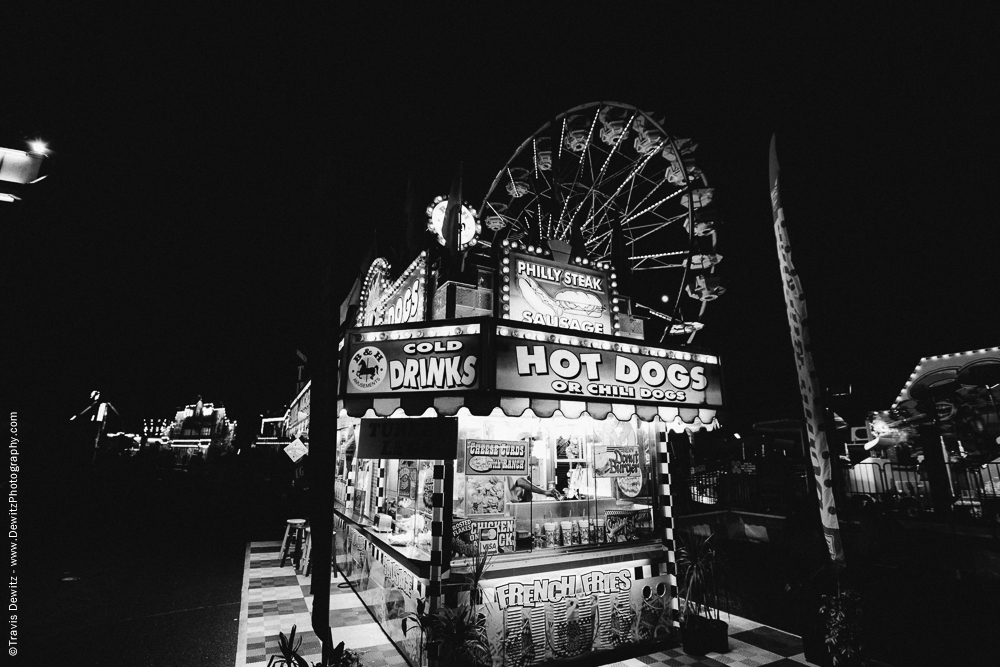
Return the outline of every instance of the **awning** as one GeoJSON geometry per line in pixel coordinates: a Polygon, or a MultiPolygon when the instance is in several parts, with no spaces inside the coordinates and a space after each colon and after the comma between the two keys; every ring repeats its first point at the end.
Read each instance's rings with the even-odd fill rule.
{"type": "Polygon", "coordinates": [[[680,432],[687,430],[712,430],[719,427],[716,409],[599,402],[577,401],[494,395],[432,396],[415,394],[403,397],[379,398],[348,396],[343,399],[343,406],[350,417],[387,417],[399,414],[414,417],[429,415],[454,416],[463,408],[473,415],[488,416],[498,411],[506,416],[518,417],[529,411],[536,417],[550,417],[558,413],[567,418],[574,419],[585,413],[596,420],[603,420],[610,414],[623,421],[628,420],[634,415],[643,421],[651,422],[658,419],[667,425],[668,430],[680,432]]]}

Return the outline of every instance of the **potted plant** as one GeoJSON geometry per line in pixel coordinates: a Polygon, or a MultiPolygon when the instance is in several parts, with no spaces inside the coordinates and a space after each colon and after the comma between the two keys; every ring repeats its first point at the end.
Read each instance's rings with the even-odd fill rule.
{"type": "Polygon", "coordinates": [[[333,650],[331,657],[328,661],[322,661],[318,663],[314,663],[313,667],[361,667],[361,657],[359,653],[351,649],[346,648],[342,640],[333,650]]]}
{"type": "MultiPolygon", "coordinates": [[[[288,637],[279,631],[279,648],[280,656],[271,656],[267,667],[309,667],[308,663],[298,652],[302,642],[301,637],[296,638],[296,625],[293,625],[288,637]]],[[[360,667],[361,663],[360,653],[346,648],[344,642],[340,642],[334,650],[329,661],[314,663],[313,667],[360,667]]]]}
{"type": "Polygon", "coordinates": [[[469,604],[462,603],[452,606],[442,605],[433,613],[426,611],[425,600],[418,601],[416,613],[409,613],[401,616],[403,634],[414,628],[419,628],[422,636],[422,647],[425,652],[435,646],[438,664],[474,667],[483,667],[492,664],[491,652],[487,638],[485,617],[478,612],[483,598],[480,583],[490,560],[490,555],[477,549],[472,560],[468,583],[465,587],[469,596],[469,604]]]}
{"type": "Polygon", "coordinates": [[[861,621],[862,609],[860,595],[851,588],[841,588],[839,582],[836,594],[822,596],[823,603],[819,610],[824,624],[824,641],[833,667],[864,667],[868,661],[863,657],[862,628],[861,621]]]}
{"type": "Polygon", "coordinates": [[[491,664],[492,660],[486,635],[485,618],[471,605],[461,604],[454,607],[442,606],[432,613],[425,610],[425,603],[421,599],[416,613],[411,613],[401,616],[404,635],[414,628],[419,628],[422,636],[422,648],[430,654],[432,646],[436,651],[438,664],[477,667],[491,664]]]}
{"type": "Polygon", "coordinates": [[[679,592],[684,601],[681,613],[681,631],[683,651],[693,655],[703,655],[710,651],[721,653],[728,652],[728,624],[721,619],[718,607],[724,592],[724,569],[721,559],[712,542],[713,535],[706,538],[692,534],[677,551],[677,560],[680,585],[679,592]]]}
{"type": "Polygon", "coordinates": [[[276,655],[272,655],[268,662],[268,667],[309,667],[307,662],[299,655],[298,650],[300,648],[302,641],[301,637],[296,638],[296,625],[293,625],[288,637],[279,631],[279,648],[280,656],[276,655]]]}

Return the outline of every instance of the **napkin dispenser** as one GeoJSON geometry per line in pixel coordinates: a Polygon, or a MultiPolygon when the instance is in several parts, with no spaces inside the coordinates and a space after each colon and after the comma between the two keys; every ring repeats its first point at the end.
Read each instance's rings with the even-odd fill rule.
{"type": "Polygon", "coordinates": [[[376,515],[376,523],[375,530],[378,532],[391,532],[392,528],[392,517],[386,514],[380,513],[376,515]]]}

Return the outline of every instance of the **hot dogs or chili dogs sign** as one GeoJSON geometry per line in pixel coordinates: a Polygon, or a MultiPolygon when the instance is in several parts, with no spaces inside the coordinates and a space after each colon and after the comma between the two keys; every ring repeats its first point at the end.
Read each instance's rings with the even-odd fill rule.
{"type": "Polygon", "coordinates": [[[575,330],[588,333],[613,334],[613,307],[609,298],[610,278],[606,272],[519,253],[510,253],[504,276],[509,298],[507,316],[514,321],[575,330]]]}
{"type": "Polygon", "coordinates": [[[722,406],[721,371],[716,357],[676,351],[652,349],[633,345],[544,334],[533,331],[499,327],[497,339],[497,365],[496,386],[499,391],[546,394],[566,400],[592,400],[700,406],[722,406]]]}

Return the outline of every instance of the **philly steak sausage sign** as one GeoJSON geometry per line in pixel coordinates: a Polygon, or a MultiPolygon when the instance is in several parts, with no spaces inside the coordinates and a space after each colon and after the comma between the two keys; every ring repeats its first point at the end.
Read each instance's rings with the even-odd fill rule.
{"type": "Polygon", "coordinates": [[[612,333],[612,311],[608,294],[608,275],[602,271],[563,264],[542,258],[512,253],[510,266],[512,270],[504,276],[509,286],[510,318],[522,322],[557,327],[591,333],[608,334],[612,333]]]}
{"type": "Polygon", "coordinates": [[[590,347],[584,347],[498,336],[497,341],[497,389],[550,395],[567,400],[596,400],[611,401],[616,399],[639,403],[643,402],[700,406],[718,406],[722,405],[720,368],[718,364],[700,360],[684,360],[590,347]]]}

